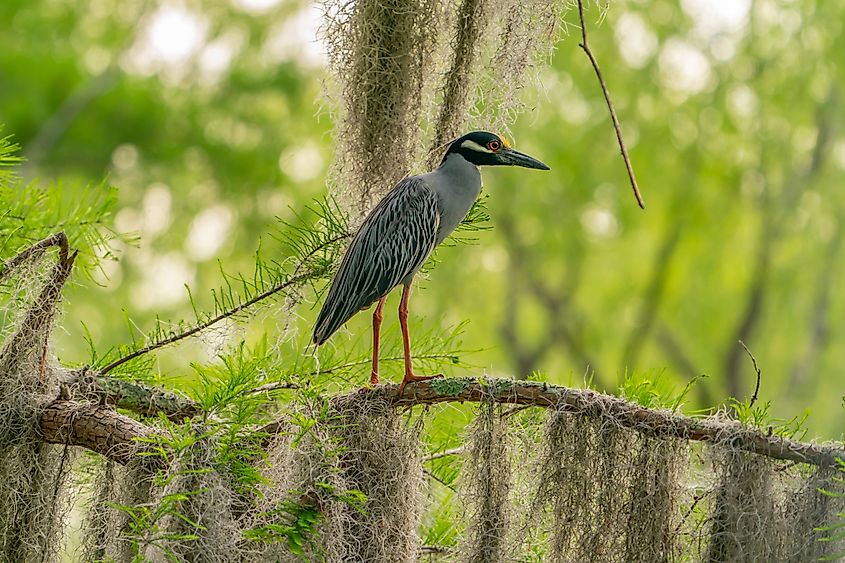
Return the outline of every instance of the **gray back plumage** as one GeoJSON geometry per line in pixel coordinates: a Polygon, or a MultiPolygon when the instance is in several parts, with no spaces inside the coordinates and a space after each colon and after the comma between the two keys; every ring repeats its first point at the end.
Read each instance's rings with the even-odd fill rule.
{"type": "Polygon", "coordinates": [[[435,246],[440,219],[437,195],[420,176],[413,176],[400,181],[376,206],[365,219],[346,251],[316,322],[312,340],[317,346],[326,341],[335,331],[358,311],[367,307],[388,293],[401,282],[418,271],[435,246]]]}

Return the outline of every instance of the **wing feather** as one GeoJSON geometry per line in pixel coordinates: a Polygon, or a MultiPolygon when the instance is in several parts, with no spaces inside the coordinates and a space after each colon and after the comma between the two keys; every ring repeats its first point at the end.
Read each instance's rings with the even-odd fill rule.
{"type": "Polygon", "coordinates": [[[326,341],[335,331],[358,311],[367,307],[388,293],[404,279],[418,270],[434,248],[439,221],[436,193],[418,177],[409,177],[398,183],[377,205],[365,219],[346,251],[333,281],[314,328],[313,341],[319,345],[326,341]]]}

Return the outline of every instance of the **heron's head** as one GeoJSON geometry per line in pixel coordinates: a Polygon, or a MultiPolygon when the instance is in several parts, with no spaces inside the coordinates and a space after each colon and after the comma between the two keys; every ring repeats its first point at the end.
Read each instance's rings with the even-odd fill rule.
{"type": "Polygon", "coordinates": [[[493,133],[482,131],[475,131],[460,137],[451,143],[445,155],[444,160],[451,154],[458,154],[471,163],[477,166],[493,166],[498,165],[517,166],[545,170],[549,170],[548,166],[536,159],[513,149],[506,139],[493,133]]]}

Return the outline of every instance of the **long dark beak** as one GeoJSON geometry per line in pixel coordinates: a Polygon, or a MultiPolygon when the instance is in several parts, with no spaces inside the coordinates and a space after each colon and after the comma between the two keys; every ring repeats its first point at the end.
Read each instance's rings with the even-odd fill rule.
{"type": "Polygon", "coordinates": [[[502,165],[519,166],[529,168],[544,170],[551,170],[548,166],[542,162],[528,155],[512,149],[508,148],[501,150],[497,155],[502,165]]]}

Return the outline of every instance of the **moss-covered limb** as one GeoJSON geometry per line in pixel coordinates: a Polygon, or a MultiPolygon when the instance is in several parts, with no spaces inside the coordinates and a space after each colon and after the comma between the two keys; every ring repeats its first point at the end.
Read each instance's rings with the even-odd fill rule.
{"type": "Polygon", "coordinates": [[[146,416],[154,416],[161,412],[170,420],[177,421],[195,416],[201,412],[200,406],[189,398],[154,387],[105,376],[96,378],[96,383],[101,390],[107,402],[121,408],[146,416]]]}
{"type": "MultiPolygon", "coordinates": [[[[497,379],[450,378],[415,383],[408,386],[404,394],[399,394],[398,385],[388,385],[361,389],[336,396],[332,400],[336,407],[342,408],[343,404],[365,398],[377,401],[383,400],[396,408],[451,402],[479,402],[486,398],[497,403],[549,407],[594,418],[601,417],[649,437],[673,437],[693,441],[729,444],[732,448],[776,459],[810,464],[822,467],[837,467],[837,459],[845,459],[845,450],[828,445],[805,443],[767,434],[734,421],[718,417],[692,418],[664,410],[648,409],[614,396],[583,389],[576,389],[536,382],[497,379]]],[[[151,427],[118,413],[109,407],[62,400],[48,404],[41,417],[41,432],[47,442],[86,447],[120,463],[127,463],[137,446],[135,438],[147,436],[154,431],[151,427]]],[[[260,429],[269,434],[275,434],[285,427],[284,423],[276,421],[260,429]]]]}
{"type": "Polygon", "coordinates": [[[100,454],[111,460],[125,465],[132,460],[139,448],[138,438],[147,437],[153,433],[153,428],[117,412],[109,406],[63,400],[58,400],[51,403],[42,411],[39,421],[40,433],[46,443],[65,444],[87,448],[100,454]]]}
{"type": "MultiPolygon", "coordinates": [[[[6,363],[23,356],[28,349],[32,349],[33,345],[42,347],[42,359],[46,354],[47,340],[45,334],[53,318],[53,313],[61,298],[61,291],[69,277],[78,252],[69,250],[67,238],[62,231],[33,245],[4,264],[4,269],[0,279],[1,281],[7,272],[11,272],[21,264],[39,255],[52,246],[59,247],[59,255],[40,293],[26,313],[24,318],[13,335],[6,342],[0,355],[0,362],[6,363]]],[[[43,372],[45,360],[42,360],[41,372],[43,372]]]]}
{"type": "MultiPolygon", "coordinates": [[[[395,406],[402,407],[450,402],[479,402],[493,394],[493,400],[500,403],[552,407],[591,417],[604,417],[623,427],[632,429],[646,436],[682,438],[686,440],[729,444],[736,449],[776,459],[792,461],[826,467],[837,466],[837,458],[845,460],[845,450],[832,446],[799,442],[767,434],[734,421],[718,417],[693,418],[663,410],[648,409],[614,396],[583,389],[576,389],[536,382],[487,379],[483,381],[471,378],[453,378],[414,383],[408,386],[401,396],[397,384],[362,389],[351,393],[381,396],[395,406]]],[[[341,395],[334,400],[343,400],[341,395]]]]}
{"type": "Polygon", "coordinates": [[[155,416],[162,414],[172,421],[177,422],[198,415],[202,409],[193,401],[187,397],[152,386],[107,376],[87,376],[74,374],[70,380],[65,382],[71,399],[75,399],[96,397],[108,404],[145,416],[155,416]]]}
{"type": "Polygon", "coordinates": [[[4,262],[0,271],[0,280],[4,279],[20,265],[40,256],[50,247],[59,247],[63,256],[66,257],[69,251],[69,243],[66,234],[60,231],[45,238],[33,244],[22,251],[15,256],[4,262]]]}

